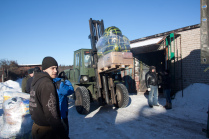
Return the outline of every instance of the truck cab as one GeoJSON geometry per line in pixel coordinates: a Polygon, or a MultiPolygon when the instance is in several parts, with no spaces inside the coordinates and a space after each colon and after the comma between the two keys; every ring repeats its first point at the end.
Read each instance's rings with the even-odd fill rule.
{"type": "MultiPolygon", "coordinates": [[[[74,60],[73,69],[64,72],[74,87],[74,90],[76,90],[78,86],[84,86],[91,92],[95,92],[96,90],[96,88],[94,87],[96,83],[95,82],[95,74],[93,66],[93,58],[91,54],[91,49],[81,49],[74,51],[74,60]]],[[[92,99],[96,99],[95,93],[92,93],[92,99]]]]}

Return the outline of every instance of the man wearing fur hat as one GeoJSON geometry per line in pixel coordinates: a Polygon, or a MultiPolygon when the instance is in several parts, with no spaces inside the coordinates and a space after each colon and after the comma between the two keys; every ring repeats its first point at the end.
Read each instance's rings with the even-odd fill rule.
{"type": "Polygon", "coordinates": [[[148,89],[149,92],[148,103],[151,108],[154,106],[159,106],[158,99],[158,77],[157,75],[155,66],[150,66],[150,68],[148,72],[146,73],[145,78],[146,85],[148,89]]]}
{"type": "Polygon", "coordinates": [[[52,139],[50,138],[57,139],[64,139],[68,138],[68,135],[66,129],[62,123],[59,108],[59,102],[57,94],[55,85],[53,84],[53,80],[57,75],[58,64],[56,60],[52,57],[45,57],[42,62],[42,68],[43,72],[40,72],[36,74],[35,75],[32,82],[30,94],[30,101],[29,108],[31,116],[32,120],[33,119],[34,123],[32,127],[32,137],[35,139],[52,139]]]}

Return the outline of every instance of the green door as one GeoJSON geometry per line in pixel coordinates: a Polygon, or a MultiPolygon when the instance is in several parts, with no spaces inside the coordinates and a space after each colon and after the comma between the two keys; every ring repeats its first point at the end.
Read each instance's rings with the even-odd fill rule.
{"type": "Polygon", "coordinates": [[[75,53],[74,57],[75,55],[74,60],[74,74],[75,78],[74,76],[74,82],[77,83],[78,83],[78,79],[80,75],[80,65],[82,64],[80,60],[81,60],[81,55],[80,51],[75,52],[75,53]]]}

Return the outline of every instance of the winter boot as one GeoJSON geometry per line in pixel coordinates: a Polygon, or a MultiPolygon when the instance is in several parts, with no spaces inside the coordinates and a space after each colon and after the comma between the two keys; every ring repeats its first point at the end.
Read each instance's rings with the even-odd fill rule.
{"type": "Polygon", "coordinates": [[[166,100],[166,105],[164,105],[164,108],[167,108],[168,106],[168,102],[166,100]]]}
{"type": "Polygon", "coordinates": [[[153,105],[149,104],[149,107],[152,108],[153,108],[153,105]]]}
{"type": "Polygon", "coordinates": [[[172,109],[172,103],[168,103],[168,107],[167,105],[166,109],[172,109]]]}
{"type": "Polygon", "coordinates": [[[158,103],[154,104],[154,106],[161,106],[159,105],[161,104],[158,103]]]}

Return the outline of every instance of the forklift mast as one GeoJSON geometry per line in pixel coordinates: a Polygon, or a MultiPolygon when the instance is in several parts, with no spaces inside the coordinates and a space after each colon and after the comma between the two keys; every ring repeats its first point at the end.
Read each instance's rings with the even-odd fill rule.
{"type": "Polygon", "coordinates": [[[92,18],[90,18],[89,22],[90,30],[90,34],[89,38],[91,41],[91,48],[94,54],[97,52],[96,45],[96,44],[101,36],[103,35],[104,31],[104,27],[103,20],[99,21],[100,20],[92,20],[92,18]]]}
{"type": "MultiPolygon", "coordinates": [[[[98,61],[97,50],[96,45],[100,37],[103,35],[104,31],[104,27],[103,20],[100,21],[96,20],[92,20],[92,18],[90,18],[89,23],[90,29],[90,33],[89,38],[91,41],[91,45],[93,60],[93,65],[95,73],[96,85],[98,95],[96,96],[99,98],[101,98],[102,95],[101,90],[102,86],[100,76],[100,74],[98,74],[97,65],[98,65],[98,61]]],[[[106,84],[105,86],[107,86],[106,84]]]]}

